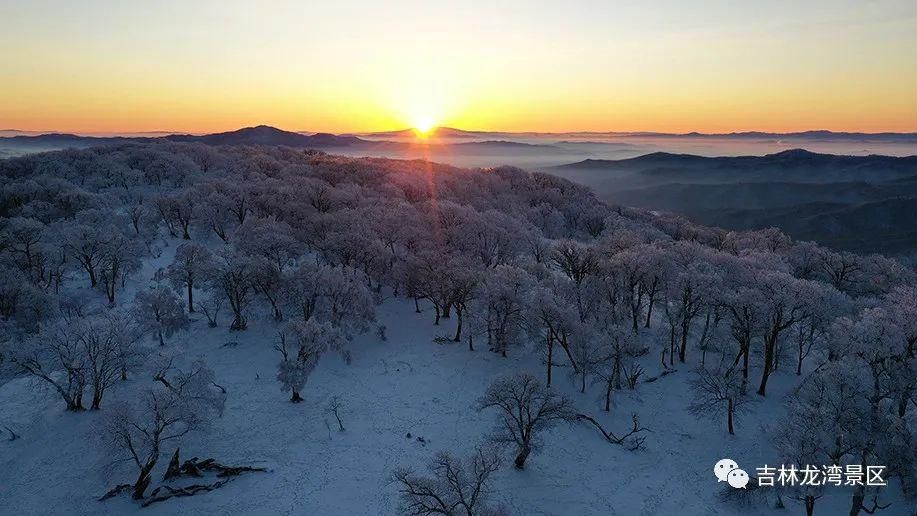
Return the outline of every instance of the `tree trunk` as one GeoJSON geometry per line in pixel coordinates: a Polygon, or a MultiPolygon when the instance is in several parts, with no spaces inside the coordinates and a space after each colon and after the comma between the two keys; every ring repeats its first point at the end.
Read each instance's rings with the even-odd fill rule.
{"type": "Polygon", "coordinates": [[[562,339],[559,341],[566,354],[570,363],[574,373],[578,373],[580,369],[577,364],[571,353],[569,344],[566,334],[562,334],[562,339]]]}
{"type": "Polygon", "coordinates": [[[669,367],[673,366],[674,362],[675,345],[676,337],[675,325],[670,323],[670,334],[669,357],[669,367]]]}
{"type": "Polygon", "coordinates": [[[863,506],[863,502],[865,498],[865,492],[863,486],[858,486],[853,495],[851,501],[851,507],[849,512],[849,516],[858,516],[863,506]]]}
{"type": "Polygon", "coordinates": [[[679,350],[679,359],[681,363],[685,363],[686,355],[686,351],[688,340],[688,331],[690,326],[690,322],[686,319],[682,324],[681,346],[679,350]]]}
{"type": "Polygon", "coordinates": [[[613,387],[610,376],[606,383],[605,402],[604,410],[607,412],[610,412],[610,406],[612,389],[613,387]]]}
{"type": "Polygon", "coordinates": [[[247,325],[240,312],[234,312],[234,319],[229,329],[237,331],[245,330],[247,325]]]}
{"type": "Polygon", "coordinates": [[[806,512],[807,516],[813,516],[815,503],[815,497],[811,495],[807,495],[804,500],[806,512]]]}
{"type": "Polygon", "coordinates": [[[454,342],[460,342],[461,338],[461,334],[463,322],[463,310],[456,309],[457,317],[458,321],[457,322],[457,326],[456,333],[454,338],[454,342]]]}
{"type": "Polygon", "coordinates": [[[619,354],[615,354],[614,359],[612,373],[610,383],[613,388],[619,390],[621,389],[621,358],[619,354]]]}
{"type": "Polygon", "coordinates": [[[651,322],[651,318],[654,305],[655,297],[650,297],[648,305],[647,313],[644,328],[650,328],[651,322]]]}
{"type": "Polygon", "coordinates": [[[103,394],[102,390],[94,387],[92,402],[91,406],[91,410],[99,410],[103,394]]]}
{"type": "Polygon", "coordinates": [[[525,462],[531,451],[531,447],[527,444],[523,444],[520,449],[514,461],[515,468],[520,469],[524,469],[525,462]]]}
{"type": "Polygon", "coordinates": [[[765,341],[765,351],[761,382],[757,394],[762,396],[766,396],[766,386],[771,372],[777,336],[776,332],[772,332],[767,337],[765,341]]]}
{"type": "Polygon", "coordinates": [[[297,390],[293,390],[292,393],[290,401],[294,403],[298,403],[304,401],[297,390]]]}
{"type": "Polygon", "coordinates": [[[140,500],[144,498],[146,490],[151,482],[151,473],[158,460],[158,456],[153,458],[148,460],[146,464],[142,467],[133,487],[132,498],[136,500],[140,500]]]}
{"type": "Polygon", "coordinates": [[[188,282],[187,287],[189,313],[195,313],[193,302],[193,282],[188,282]]]}
{"type": "Polygon", "coordinates": [[[734,402],[732,398],[728,398],[728,402],[727,417],[728,431],[730,435],[735,435],[734,426],[734,402]]]}
{"type": "Polygon", "coordinates": [[[747,392],[747,388],[749,372],[749,364],[750,342],[747,342],[744,346],[742,351],[743,361],[743,369],[742,390],[743,395],[747,392]]]}
{"type": "Polygon", "coordinates": [[[84,410],[82,403],[82,396],[78,395],[65,399],[67,406],[67,411],[79,411],[84,410]]]}
{"type": "Polygon", "coordinates": [[[552,379],[553,355],[553,337],[548,332],[547,341],[547,346],[548,350],[547,359],[547,378],[546,385],[550,387],[552,379]]]}
{"type": "Polygon", "coordinates": [[[164,340],[161,328],[159,329],[158,330],[158,336],[159,344],[160,346],[164,346],[164,340]]]}

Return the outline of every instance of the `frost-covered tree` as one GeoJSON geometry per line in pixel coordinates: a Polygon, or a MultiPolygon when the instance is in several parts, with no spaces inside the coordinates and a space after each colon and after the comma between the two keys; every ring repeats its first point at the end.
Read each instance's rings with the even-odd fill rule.
{"type": "Polygon", "coordinates": [[[530,326],[529,330],[540,340],[545,343],[546,385],[550,386],[552,381],[552,371],[555,364],[555,346],[561,347],[567,355],[573,369],[577,372],[577,363],[572,353],[571,347],[581,327],[575,305],[575,295],[566,280],[549,279],[541,286],[531,289],[527,294],[525,305],[528,309],[529,313],[526,318],[530,326]]]}
{"type": "MultiPolygon", "coordinates": [[[[604,321],[599,327],[596,338],[600,347],[596,354],[602,362],[596,365],[595,372],[604,385],[604,408],[606,412],[610,411],[613,391],[622,389],[622,380],[626,375],[629,361],[645,352],[645,348],[641,347],[638,339],[629,328],[612,322],[604,321]]],[[[635,365],[629,366],[634,369],[635,365]]]]}
{"type": "MultiPolygon", "coordinates": [[[[460,342],[466,318],[469,312],[480,281],[480,273],[471,267],[458,267],[450,273],[450,277],[451,303],[455,310],[457,317],[456,331],[453,341],[460,342]]],[[[474,350],[470,340],[469,340],[469,349],[474,350]]]]}
{"type": "Polygon", "coordinates": [[[165,345],[165,338],[170,337],[177,331],[185,329],[189,326],[189,320],[183,308],[181,301],[172,290],[162,286],[158,286],[150,290],[141,290],[136,294],[132,310],[136,321],[148,332],[156,337],[160,345],[165,345]]]}
{"type": "Polygon", "coordinates": [[[205,182],[198,186],[199,199],[195,221],[198,226],[212,231],[224,242],[228,241],[234,227],[241,225],[245,222],[252,209],[251,187],[247,184],[243,184],[237,180],[218,179],[205,182]]]}
{"type": "Polygon", "coordinates": [[[503,444],[513,444],[518,448],[514,462],[516,469],[523,469],[528,456],[540,443],[538,435],[544,430],[562,422],[572,422],[576,420],[576,414],[571,403],[567,398],[544,387],[534,376],[527,374],[519,374],[501,378],[492,383],[477,403],[478,410],[493,408],[498,410],[498,421],[494,432],[491,437],[493,442],[503,444]]]}
{"type": "Polygon", "coordinates": [[[532,277],[523,270],[512,266],[498,266],[485,274],[475,301],[475,311],[485,326],[488,343],[491,350],[499,353],[505,357],[509,348],[524,343],[526,326],[526,294],[532,284],[532,277]]]}
{"type": "Polygon", "coordinates": [[[572,343],[570,347],[572,357],[570,374],[579,379],[580,393],[585,393],[588,381],[592,375],[598,375],[601,371],[608,358],[599,336],[591,327],[584,325],[578,325],[571,337],[572,343]]]}
{"type": "Polygon", "coordinates": [[[143,249],[140,243],[131,238],[118,229],[112,228],[107,230],[110,237],[105,243],[101,260],[98,265],[98,274],[110,305],[114,305],[116,290],[122,286],[128,276],[140,269],[143,249]]]}
{"type": "Polygon", "coordinates": [[[65,224],[61,227],[62,239],[61,243],[71,258],[83,268],[89,279],[91,287],[96,288],[98,281],[98,270],[102,261],[105,257],[111,235],[105,230],[111,226],[101,225],[102,215],[97,213],[89,214],[84,213],[80,218],[75,221],[65,224]]]}
{"type": "Polygon", "coordinates": [[[42,322],[53,315],[57,307],[56,300],[52,294],[30,282],[24,272],[0,262],[0,319],[29,331],[35,331],[42,322]]]}
{"type": "Polygon", "coordinates": [[[236,249],[247,255],[262,257],[280,273],[293,266],[304,251],[304,245],[293,237],[293,230],[288,224],[269,219],[257,218],[248,218],[233,234],[236,249]]]}
{"type": "Polygon", "coordinates": [[[29,280],[37,284],[41,284],[45,274],[43,274],[48,258],[44,243],[46,239],[47,227],[43,222],[31,218],[14,217],[4,221],[0,221],[0,249],[10,257],[14,265],[25,273],[29,280]]]}
{"type": "Polygon", "coordinates": [[[287,324],[286,328],[279,333],[279,338],[275,348],[281,355],[281,360],[278,366],[277,378],[281,385],[281,392],[291,391],[291,401],[297,403],[303,401],[300,393],[322,355],[331,350],[343,351],[347,341],[343,333],[328,322],[319,322],[313,318],[307,321],[295,321],[287,324]]]}
{"type": "Polygon", "coordinates": [[[718,288],[720,273],[717,269],[708,248],[696,243],[677,243],[665,250],[668,269],[664,275],[665,279],[663,289],[663,311],[669,330],[670,347],[669,351],[670,367],[674,362],[674,355],[677,347],[679,362],[685,362],[690,335],[695,321],[718,288]]]}
{"type": "Polygon", "coordinates": [[[420,476],[408,468],[398,468],[392,473],[391,480],[398,484],[401,495],[400,514],[415,516],[441,515],[446,516],[499,516],[507,513],[501,506],[493,506],[488,499],[492,494],[492,477],[501,465],[500,457],[494,449],[478,447],[471,456],[463,459],[446,452],[440,452],[435,455],[428,465],[430,476],[420,476]]]}
{"type": "Polygon", "coordinates": [[[306,322],[315,318],[322,321],[327,321],[348,335],[364,332],[375,316],[375,307],[372,294],[366,284],[365,275],[361,272],[352,268],[339,266],[335,267],[318,265],[306,261],[285,277],[282,295],[288,305],[306,322]]]}
{"type": "Polygon", "coordinates": [[[230,326],[230,330],[244,330],[247,326],[246,311],[251,302],[254,289],[253,281],[255,272],[254,261],[249,257],[233,249],[226,249],[216,255],[209,279],[210,288],[219,292],[228,302],[233,314],[233,320],[230,326]]]}
{"type": "MultiPolygon", "coordinates": [[[[853,317],[840,317],[831,330],[832,339],[846,352],[835,361],[845,365],[845,373],[857,379],[858,400],[865,400],[865,405],[858,415],[860,429],[850,451],[854,463],[887,465],[898,473],[912,485],[914,472],[913,455],[902,455],[895,443],[913,441],[909,436],[914,434],[913,418],[908,419],[905,411],[901,411],[902,393],[914,387],[913,352],[916,339],[910,331],[914,328],[912,321],[901,321],[890,307],[878,306],[864,309],[853,317]]],[[[856,486],[851,503],[851,514],[856,514],[863,508],[867,494],[864,486],[856,486]]]]}
{"type": "Polygon", "coordinates": [[[191,240],[190,230],[192,222],[196,219],[196,207],[198,202],[197,197],[194,192],[188,191],[183,191],[174,195],[167,195],[159,197],[155,200],[155,205],[170,235],[175,236],[180,232],[182,238],[186,240],[191,240]]]}
{"type": "Polygon", "coordinates": [[[575,297],[577,309],[581,320],[585,319],[585,312],[582,298],[581,289],[585,280],[599,271],[599,258],[593,248],[567,239],[555,245],[551,255],[551,259],[556,267],[572,281],[575,287],[575,297]]]}
{"type": "Polygon", "coordinates": [[[194,289],[201,286],[212,273],[214,261],[212,252],[206,247],[190,243],[184,243],[177,247],[174,259],[164,272],[174,288],[187,291],[188,312],[194,313],[195,309],[193,294],[194,289]]]}
{"type": "MultiPolygon", "coordinates": [[[[777,422],[771,430],[776,448],[784,462],[790,464],[820,464],[844,466],[848,464],[862,464],[850,453],[861,446],[861,440],[866,434],[866,420],[863,416],[869,409],[858,384],[859,378],[845,370],[849,364],[833,363],[816,373],[803,384],[799,390],[787,403],[786,416],[777,422]]],[[[814,486],[799,486],[791,489],[790,496],[803,502],[809,516],[814,510],[815,504],[822,491],[814,486]]]]}
{"type": "Polygon", "coordinates": [[[827,299],[831,294],[828,288],[816,282],[796,279],[785,273],[768,271],[757,274],[756,286],[761,292],[760,303],[758,307],[758,320],[762,323],[764,347],[761,381],[757,393],[762,396],[766,394],[766,388],[770,375],[776,367],[776,360],[779,355],[777,347],[785,331],[805,319],[807,315],[817,310],[819,305],[828,305],[827,299]]]}

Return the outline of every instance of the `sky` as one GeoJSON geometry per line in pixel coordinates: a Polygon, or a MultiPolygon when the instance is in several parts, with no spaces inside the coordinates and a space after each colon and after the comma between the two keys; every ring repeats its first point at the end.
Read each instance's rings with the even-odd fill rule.
{"type": "Polygon", "coordinates": [[[464,1],[349,0],[321,1],[160,0],[155,2],[29,0],[0,0],[0,129],[112,132],[156,131],[213,132],[260,124],[302,131],[367,132],[434,124],[473,130],[723,132],[749,130],[917,131],[917,2],[910,0],[848,1],[671,0],[635,1],[592,0],[464,1]]]}

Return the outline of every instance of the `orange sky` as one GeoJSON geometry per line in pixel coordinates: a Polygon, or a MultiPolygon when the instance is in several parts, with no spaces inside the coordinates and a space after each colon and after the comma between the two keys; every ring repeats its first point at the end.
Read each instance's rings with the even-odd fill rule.
{"type": "Polygon", "coordinates": [[[917,3],[910,1],[705,1],[659,0],[641,3],[586,0],[573,2],[473,0],[446,7],[442,2],[341,0],[328,5],[276,0],[255,3],[238,0],[134,2],[38,0],[0,5],[0,129],[88,132],[168,131],[211,132],[264,123],[291,130],[358,132],[404,128],[423,120],[466,129],[526,131],[608,131],[723,132],[745,130],[786,131],[821,129],[873,132],[917,130],[917,3]]]}

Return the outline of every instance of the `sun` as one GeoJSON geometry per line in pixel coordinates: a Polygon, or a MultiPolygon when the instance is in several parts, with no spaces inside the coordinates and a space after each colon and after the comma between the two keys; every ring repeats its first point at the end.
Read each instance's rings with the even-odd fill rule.
{"type": "Polygon", "coordinates": [[[419,116],[414,119],[412,124],[416,133],[421,137],[428,137],[435,128],[436,123],[432,116],[419,116]]]}

